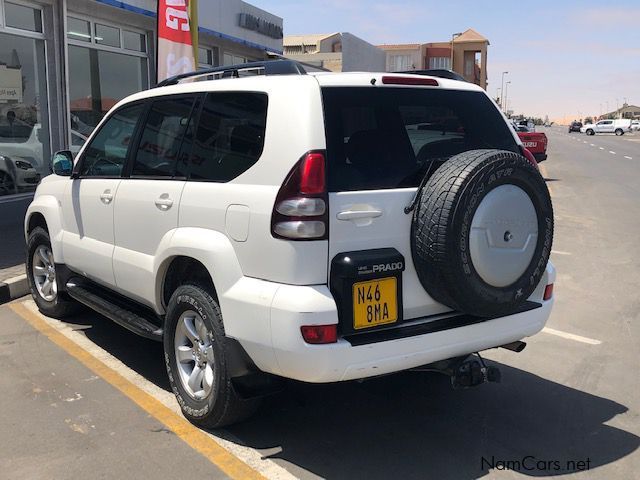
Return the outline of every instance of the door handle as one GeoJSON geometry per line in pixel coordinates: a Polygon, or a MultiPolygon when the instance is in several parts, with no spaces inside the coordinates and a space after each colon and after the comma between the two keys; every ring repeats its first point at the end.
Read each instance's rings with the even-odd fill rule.
{"type": "Polygon", "coordinates": [[[375,218],[379,217],[383,214],[381,210],[371,209],[362,209],[358,210],[351,210],[339,212],[336,219],[345,221],[375,218]]]}
{"type": "Polygon", "coordinates": [[[167,211],[171,208],[173,204],[173,200],[169,198],[168,194],[162,194],[160,197],[155,200],[155,204],[159,210],[163,211],[167,211]]]}
{"type": "Polygon", "coordinates": [[[100,196],[100,200],[106,205],[110,204],[113,199],[113,194],[112,194],[110,189],[106,189],[100,196]]]}

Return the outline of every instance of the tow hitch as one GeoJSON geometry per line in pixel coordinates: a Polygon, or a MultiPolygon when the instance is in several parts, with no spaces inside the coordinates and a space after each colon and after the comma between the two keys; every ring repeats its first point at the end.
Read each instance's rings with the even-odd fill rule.
{"type": "Polygon", "coordinates": [[[500,383],[501,377],[500,370],[496,367],[486,365],[479,353],[474,354],[466,357],[460,357],[442,361],[414,369],[414,371],[431,371],[440,373],[450,377],[452,388],[456,389],[467,388],[490,382],[500,383]]]}

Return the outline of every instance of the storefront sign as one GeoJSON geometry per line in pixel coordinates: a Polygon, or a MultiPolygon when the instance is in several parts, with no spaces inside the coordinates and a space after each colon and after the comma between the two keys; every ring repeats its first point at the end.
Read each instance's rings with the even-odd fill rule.
{"type": "Polygon", "coordinates": [[[198,48],[197,0],[158,0],[157,16],[158,20],[158,63],[157,68],[158,76],[157,81],[159,82],[169,77],[183,73],[194,71],[197,65],[196,61],[198,48]]]}
{"type": "Polygon", "coordinates": [[[22,68],[12,68],[5,65],[0,65],[0,102],[11,101],[22,102],[22,68]]]}
{"type": "Polygon", "coordinates": [[[239,16],[239,26],[243,28],[257,32],[269,37],[277,39],[283,39],[283,31],[282,26],[267,21],[246,13],[241,13],[239,16]]]}

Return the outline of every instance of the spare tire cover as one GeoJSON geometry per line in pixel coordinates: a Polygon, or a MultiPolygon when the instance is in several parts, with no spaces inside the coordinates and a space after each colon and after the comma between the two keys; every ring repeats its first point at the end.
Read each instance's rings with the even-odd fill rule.
{"type": "Polygon", "coordinates": [[[506,315],[515,311],[525,302],[539,284],[548,262],[553,240],[553,211],[550,196],[544,180],[538,171],[522,156],[513,152],[497,150],[472,150],[452,157],[436,170],[424,187],[413,215],[411,238],[413,261],[421,284],[433,299],[461,312],[486,317],[506,315]]]}

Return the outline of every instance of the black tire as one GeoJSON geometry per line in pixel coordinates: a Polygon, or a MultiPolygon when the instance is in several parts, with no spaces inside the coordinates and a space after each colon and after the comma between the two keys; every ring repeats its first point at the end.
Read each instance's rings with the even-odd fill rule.
{"type": "Polygon", "coordinates": [[[474,150],[454,156],[437,169],[425,186],[419,203],[414,212],[411,235],[413,260],[420,282],[432,298],[458,311],[484,317],[500,316],[512,313],[529,297],[538,284],[545,270],[550,254],[553,235],[553,211],[548,189],[540,173],[522,156],[512,152],[496,150],[474,150]],[[516,281],[506,286],[494,286],[486,282],[474,268],[469,242],[472,220],[484,197],[500,185],[514,185],[522,189],[533,205],[537,219],[537,242],[530,261],[516,281]]]}
{"type": "Polygon", "coordinates": [[[624,134],[624,131],[621,129],[616,129],[615,132],[616,136],[620,136],[624,134]]]}
{"type": "Polygon", "coordinates": [[[36,227],[30,232],[27,243],[26,272],[32,296],[41,313],[54,318],[64,318],[80,311],[83,307],[64,293],[59,291],[53,300],[46,300],[37,289],[33,271],[34,253],[38,247],[43,246],[51,249],[50,237],[47,231],[41,227],[36,227]]]}
{"type": "Polygon", "coordinates": [[[206,428],[217,428],[240,422],[254,414],[261,404],[261,398],[242,399],[237,392],[228,373],[225,346],[225,335],[222,317],[218,304],[206,290],[196,285],[183,285],[176,289],[169,302],[165,321],[164,340],[165,361],[170,384],[185,417],[194,424],[206,428]],[[174,343],[177,324],[182,314],[189,310],[197,312],[205,323],[212,336],[213,353],[215,360],[213,387],[208,396],[200,400],[193,398],[185,389],[178,371],[174,343]]]}
{"type": "Polygon", "coordinates": [[[588,129],[587,131],[586,129],[586,134],[591,136],[596,134],[595,133],[594,130],[590,129],[588,129]]]}

